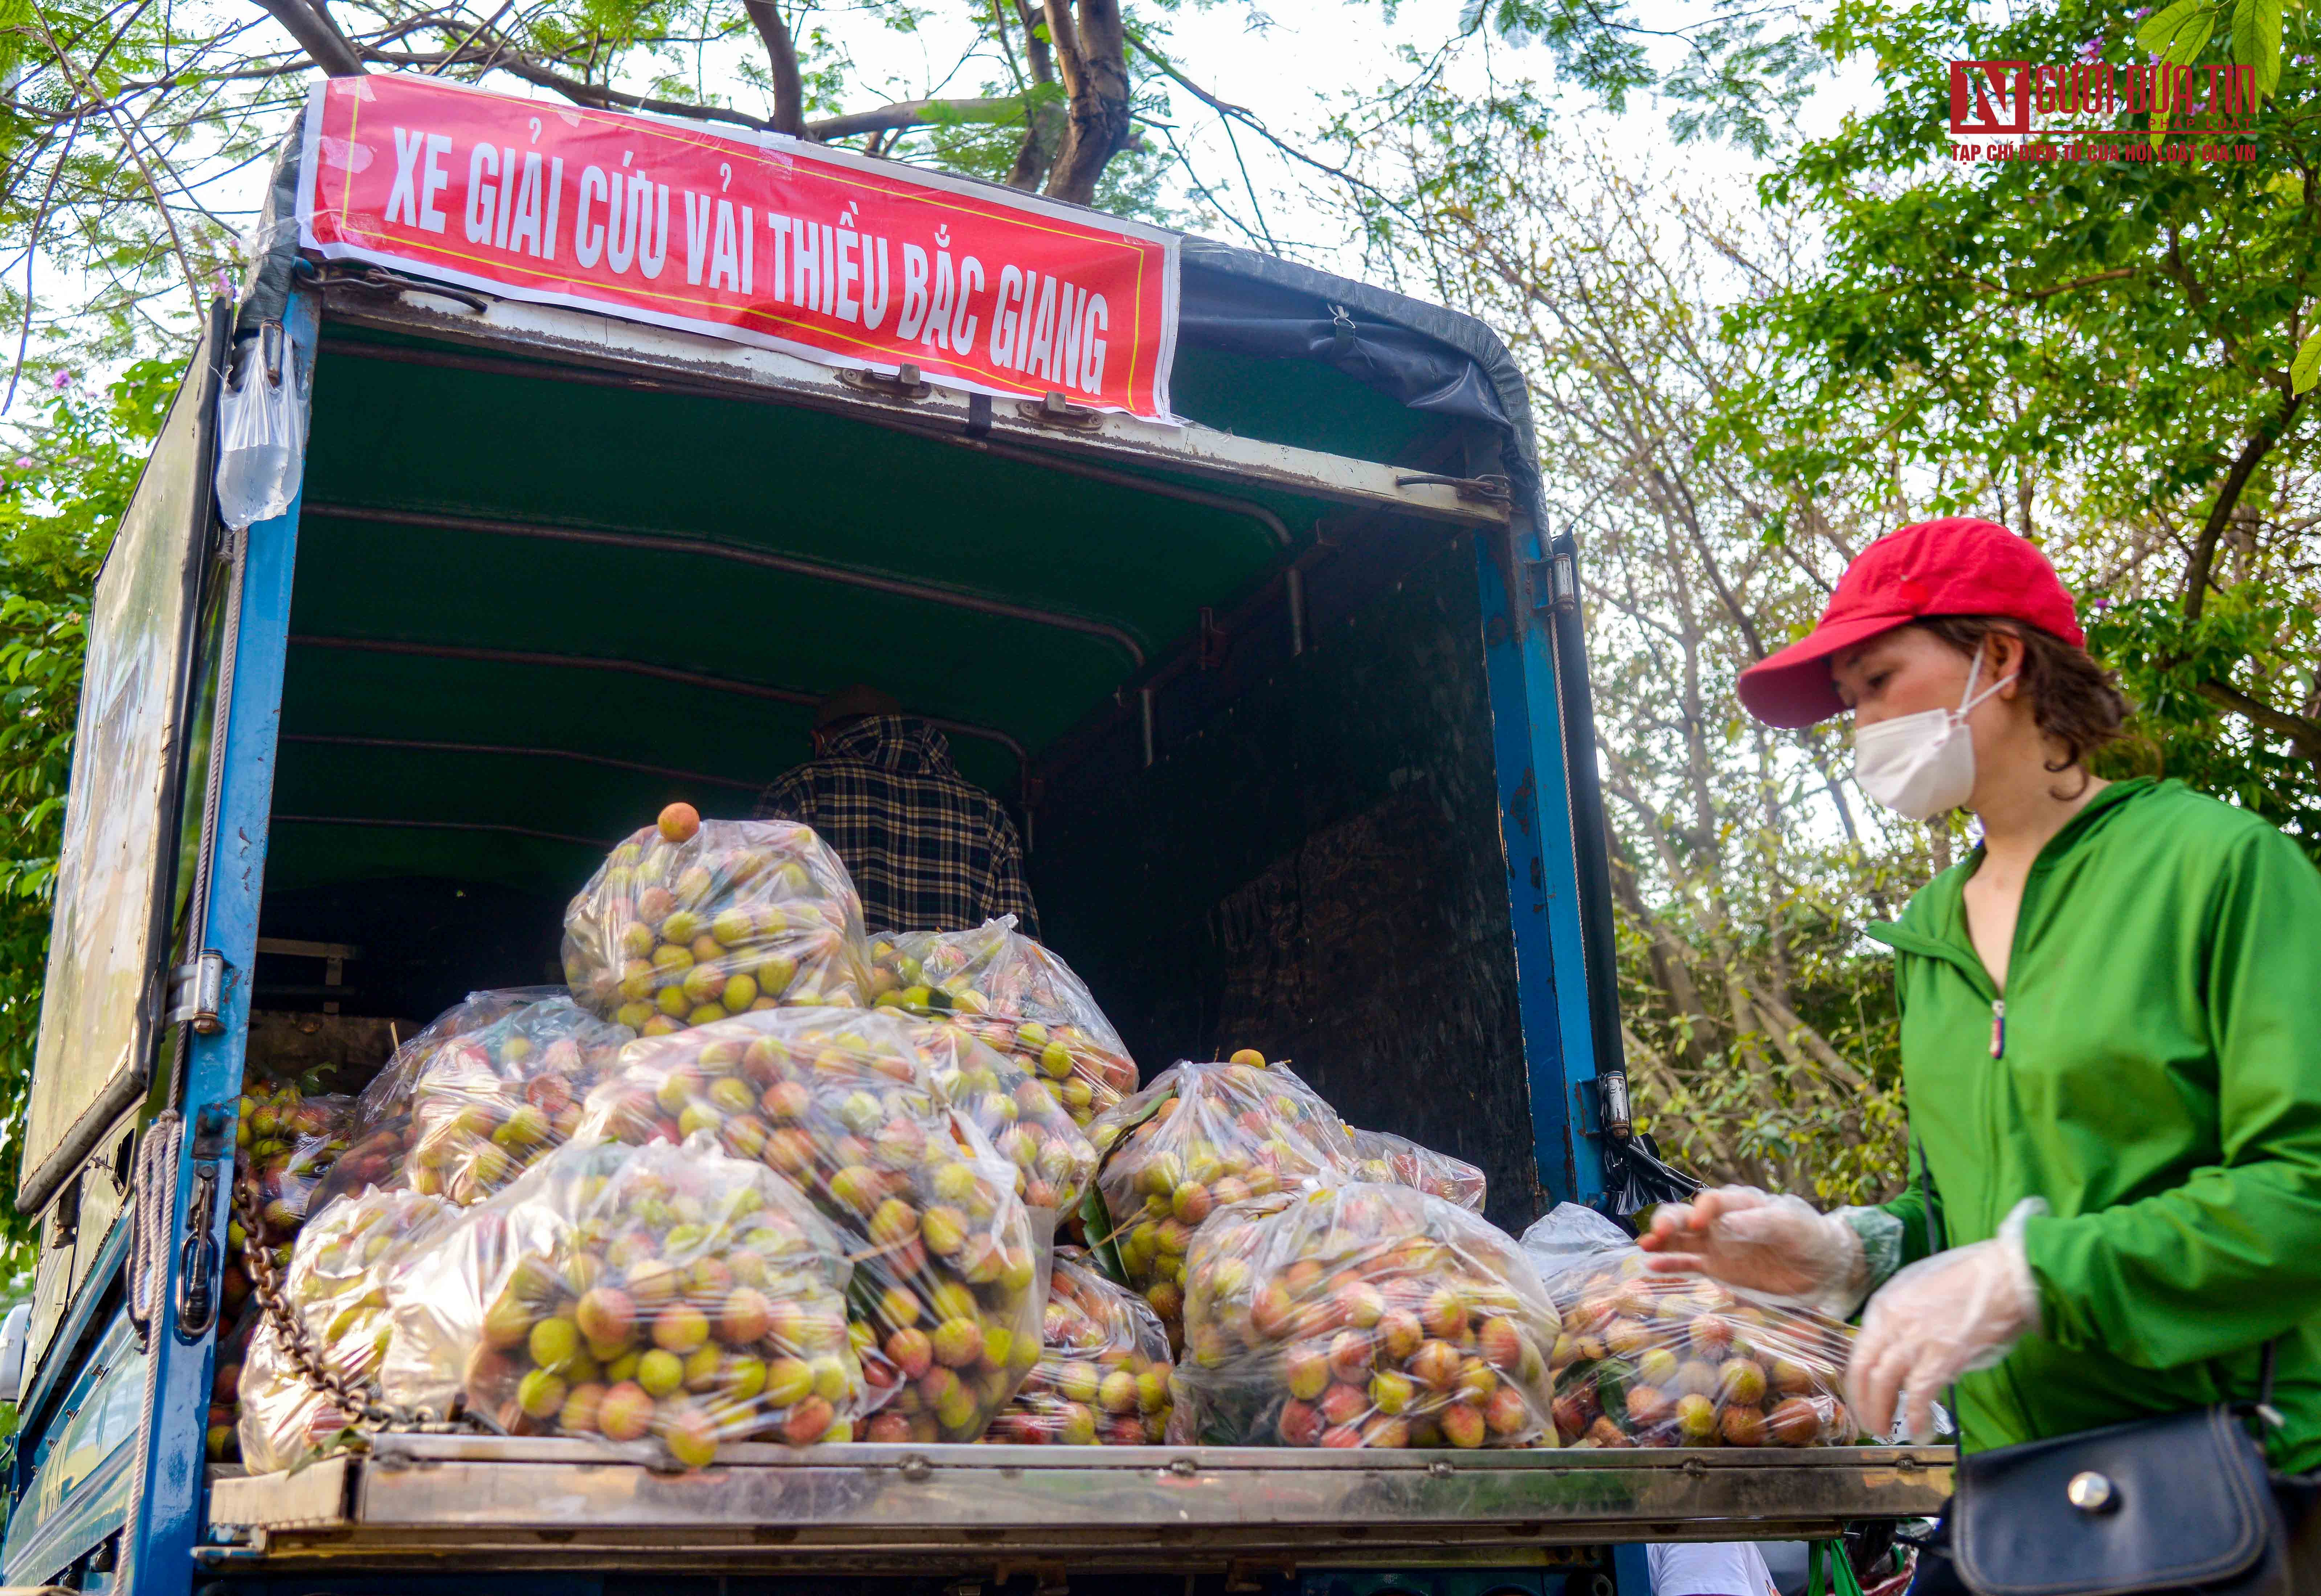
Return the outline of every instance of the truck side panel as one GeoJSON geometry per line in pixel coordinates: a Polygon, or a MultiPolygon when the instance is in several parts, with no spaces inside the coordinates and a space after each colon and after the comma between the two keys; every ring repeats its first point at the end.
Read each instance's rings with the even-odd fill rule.
{"type": "MultiPolygon", "coordinates": [[[[224,723],[205,919],[207,947],[223,956],[227,972],[217,1034],[196,1037],[189,1051],[176,1188],[162,1254],[168,1262],[154,1328],[141,1463],[124,1546],[123,1587],[157,1596],[190,1591],[202,1503],[207,1403],[214,1369],[216,1317],[189,1337],[176,1316],[187,1285],[180,1273],[187,1250],[176,1244],[186,1234],[196,1184],[205,1174],[216,1182],[205,1237],[196,1236],[192,1255],[214,1268],[208,1289],[215,1301],[214,1262],[225,1256],[233,1143],[232,1119],[240,1093],[267,844],[300,506],[296,499],[284,515],[250,527],[237,560],[238,610],[229,617],[230,660],[217,712],[224,723]],[[205,1111],[223,1117],[222,1154],[206,1161],[195,1156],[205,1130],[205,1111]]],[[[318,331],[318,304],[310,292],[294,292],[285,325],[300,362],[313,362],[318,331]]]]}
{"type": "MultiPolygon", "coordinates": [[[[1404,526],[1354,539],[1307,577],[1306,652],[1293,656],[1287,634],[1257,629],[1232,639],[1230,657],[1172,680],[1156,718],[1155,764],[1145,770],[1135,740],[1118,741],[1059,774],[1042,807],[1032,871],[1051,937],[1070,949],[1149,1077],[1175,1059],[1252,1045],[1289,1062],[1355,1124],[1395,1130],[1479,1164],[1489,1178],[1491,1217],[1519,1227],[1543,1206],[1539,1173],[1564,1167],[1536,1159],[1515,934],[1502,853],[1491,692],[1470,539],[1423,538],[1404,526]]],[[[1542,966],[1539,999],[1552,1015],[1556,994],[1542,966]]],[[[1561,1102],[1560,1073],[1550,1055],[1548,1098],[1561,1102]]]]}

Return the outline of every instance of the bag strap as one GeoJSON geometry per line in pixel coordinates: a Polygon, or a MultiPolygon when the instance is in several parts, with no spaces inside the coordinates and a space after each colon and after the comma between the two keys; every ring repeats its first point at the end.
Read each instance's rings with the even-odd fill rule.
{"type": "Polygon", "coordinates": [[[1824,1573],[1826,1567],[1831,1576],[1834,1596],[1865,1596],[1860,1580],[1844,1548],[1843,1538],[1832,1540],[1816,1540],[1808,1542],[1808,1596],[1824,1596],[1824,1573]]]}

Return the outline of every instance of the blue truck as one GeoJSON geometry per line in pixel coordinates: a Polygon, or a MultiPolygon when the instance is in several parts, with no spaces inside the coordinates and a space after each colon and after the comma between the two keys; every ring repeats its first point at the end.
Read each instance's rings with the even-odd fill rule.
{"type": "Polygon", "coordinates": [[[1049,941],[1084,975],[1144,1068],[1243,1044],[1287,1058],[1352,1121],[1399,1132],[1482,1167],[1495,1221],[1517,1229],[1555,1201],[1598,1202],[1633,1152],[1615,1002],[1612,918],[1572,541],[1544,524],[1525,388],[1505,345],[1474,320],[1375,287],[1193,237],[1182,239],[1173,424],[956,391],[907,366],[845,366],[310,255],[278,227],[238,302],[217,304],[99,577],[18,1205],[41,1227],[36,1294],[0,1336],[0,1391],[19,1401],[0,1577],[7,1585],[173,1592],[679,1589],[790,1584],[956,1592],[1099,1577],[1161,1591],[1634,1596],[1637,1540],[1829,1536],[1842,1521],[1930,1513],[1948,1490],[1947,1454],[1894,1449],[1343,1454],[1248,1448],[739,1447],[702,1474],[667,1477],[563,1440],[392,1429],[289,1475],[250,1476],[205,1451],[221,1333],[249,1281],[228,1231],[237,1113],[246,1076],[369,1062],[468,989],[552,979],[560,911],[610,843],[669,800],[746,816],[757,789],[806,753],[809,706],[842,684],[874,682],[947,732],[964,771],[1017,816],[1049,941]],[[232,531],[217,506],[221,415],[287,393],[306,421],[271,470],[287,509],[232,531]]]}

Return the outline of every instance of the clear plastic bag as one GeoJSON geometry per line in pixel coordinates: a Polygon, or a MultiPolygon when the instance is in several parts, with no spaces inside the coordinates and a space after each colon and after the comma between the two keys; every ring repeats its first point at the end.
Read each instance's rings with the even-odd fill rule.
{"type": "Polygon", "coordinates": [[[1807,1309],[1748,1300],[1703,1276],[1648,1273],[1641,1253],[1618,1227],[1589,1209],[1565,1203],[1533,1225],[1522,1241],[1562,1315],[1563,1329],[1550,1357],[1557,1377],[1556,1424],[1567,1445],[1605,1446],[1795,1446],[1848,1444],[1856,1436],[1842,1392],[1854,1331],[1844,1323],[1807,1309]]]}
{"type": "Polygon", "coordinates": [[[1012,914],[968,931],[883,934],[870,943],[871,988],[876,1003],[955,1023],[979,1040],[1017,1060],[1024,1070],[1047,1082],[1073,1121],[1084,1126],[1137,1089],[1138,1068],[1086,987],[1064,962],[1036,941],[1017,933],[1012,914]]]}
{"type": "Polygon", "coordinates": [[[1030,1210],[1015,1191],[1017,1171],[942,1095],[908,1017],[867,1010],[786,1008],[755,1013],[630,1044],[617,1074],[591,1093],[579,1135],[636,1142],[706,1133],[735,1157],[756,1158],[796,1184],[840,1230],[857,1264],[849,1298],[850,1329],[878,1407],[904,1419],[911,1440],[976,1440],[1039,1356],[1042,1253],[1030,1210]]]}
{"type": "MultiPolygon", "coordinates": [[[[339,1199],[318,1210],[301,1239],[284,1281],[284,1296],[313,1336],[324,1363],[336,1373],[366,1382],[374,1378],[384,1357],[389,1328],[387,1300],[395,1283],[449,1224],[453,1210],[436,1199],[405,1191],[377,1191],[339,1199]]],[[[239,1435],[242,1459],[258,1473],[290,1468],[328,1446],[355,1418],[314,1388],[284,1353],[275,1325],[260,1317],[241,1366],[239,1435]]]]}
{"type": "Polygon", "coordinates": [[[240,354],[237,380],[227,386],[221,398],[214,488],[223,519],[236,531],[284,514],[301,488],[312,376],[278,323],[266,324],[240,354]]]}
{"type": "MultiPolygon", "coordinates": [[[[1166,1335],[1156,1316],[1142,1300],[1094,1272],[1081,1254],[1067,1250],[1056,1254],[1042,1326],[1041,1355],[1023,1387],[992,1420],[982,1439],[991,1443],[1088,1445],[1152,1445],[1164,1439],[1171,1404],[1170,1380],[1172,1371],[1166,1335]]],[[[878,1440],[881,1419],[873,1419],[870,1438],[878,1440]]]]}
{"type": "MultiPolygon", "coordinates": [[[[241,1098],[236,1128],[238,1175],[257,1186],[264,1227],[259,1245],[279,1248],[295,1239],[310,1211],[310,1200],[349,1145],[355,1100],[343,1095],[304,1094],[294,1083],[251,1081],[241,1098]]],[[[233,1241],[240,1245],[238,1219],[233,1241]]]]}
{"type": "Polygon", "coordinates": [[[460,1324],[461,1392],[468,1412],[506,1434],[587,1436],[616,1443],[650,1441],[679,1467],[705,1467],[721,1444],[758,1437],[801,1446],[852,1438],[869,1395],[848,1329],[844,1301],[852,1270],[839,1236],[790,1184],[757,1162],[727,1156],[705,1135],[680,1145],[570,1144],[500,1199],[513,1221],[475,1255],[498,1265],[493,1273],[429,1287],[452,1286],[460,1324]]]}
{"type": "Polygon", "coordinates": [[[1178,1368],[1175,1443],[1387,1447],[1527,1447],[1556,1445],[1549,1354],[1558,1335],[1559,1315],[1514,1240],[1457,1205],[1406,1186],[1367,1182],[1322,1187],[1232,1207],[1201,1227],[1191,1249],[1186,1315],[1187,1356],[1178,1368]]]}
{"type": "Polygon", "coordinates": [[[1350,1157],[1356,1178],[1367,1181],[1406,1185],[1449,1200],[1471,1212],[1481,1213],[1486,1199],[1486,1178],[1479,1169],[1453,1157],[1425,1147],[1393,1133],[1353,1129],[1350,1138],[1350,1157]]]}
{"type": "MultiPolygon", "coordinates": [[[[485,1027],[524,1007],[569,994],[561,987],[540,986],[473,991],[398,1045],[387,1062],[358,1095],[354,1124],[359,1138],[388,1118],[406,1113],[412,1086],[421,1070],[446,1041],[485,1027]]],[[[383,1163],[364,1178],[366,1183],[377,1183],[387,1167],[383,1163]]]]}
{"type": "Polygon", "coordinates": [[[375,1103],[380,1120],[341,1160],[344,1175],[332,1182],[333,1191],[357,1192],[368,1186],[406,1188],[469,1206],[497,1190],[570,1136],[578,1124],[584,1095],[611,1068],[632,1034],[626,1027],[597,1018],[560,993],[515,1006],[474,1028],[432,1037],[425,1056],[398,1069],[405,1096],[375,1103]]]}
{"type": "Polygon", "coordinates": [[[782,1005],[860,1007],[868,986],[860,900],[841,861],[809,827],[784,821],[703,821],[679,804],[618,845],[566,910],[561,959],[574,997],[596,1013],[649,1036],[782,1005]]]}
{"type": "Polygon", "coordinates": [[[1016,1060],[975,1039],[958,1026],[930,1019],[906,1022],[912,1038],[928,1059],[934,1081],[950,1102],[982,1131],[1000,1155],[1016,1167],[1016,1191],[1031,1208],[1077,1213],[1097,1163],[1095,1148],[1042,1081],[1024,1069],[1016,1060]]]}
{"type": "Polygon", "coordinates": [[[1089,1228],[1090,1244],[1114,1246],[1124,1281],[1142,1295],[1169,1331],[1172,1345],[1182,1345],[1183,1287],[1188,1251],[1195,1230],[1214,1208],[1323,1181],[1352,1180],[1348,1128],[1326,1103],[1285,1066],[1246,1062],[1178,1062],[1093,1125],[1090,1136],[1105,1153],[1097,1177],[1106,1228],[1089,1228]]]}

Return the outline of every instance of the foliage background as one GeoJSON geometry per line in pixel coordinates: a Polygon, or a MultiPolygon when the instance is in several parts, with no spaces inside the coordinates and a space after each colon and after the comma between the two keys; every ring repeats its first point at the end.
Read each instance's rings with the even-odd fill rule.
{"type": "MultiPolygon", "coordinates": [[[[1643,1119],[1698,1172],[1849,1202],[1898,1185],[1902,1112],[1887,962],[1859,934],[1971,844],[1963,823],[1907,824],[1861,800],[1841,727],[1773,734],[1739,715],[1732,675],[1809,625],[1846,561],[1884,529],[1936,513],[1984,512],[2041,540],[2082,597],[2095,646],[2144,708],[2137,735],[2105,769],[2172,774],[2275,819],[2321,857],[2321,591],[2316,406],[2291,374],[2321,313],[2321,112],[2312,11],[2259,0],[2177,0],[2157,19],[2076,0],[1998,11],[1957,0],[1850,0],[1831,9],[1694,0],[1477,0],[1398,35],[1372,81],[1328,86],[1316,106],[1287,68],[1277,101],[1244,107],[1217,95],[1178,42],[1196,0],[990,0],[944,12],[898,0],[588,0],[579,5],[356,0],[0,0],[0,325],[16,332],[0,420],[0,1180],[14,1181],[90,586],[208,294],[231,275],[256,178],[315,68],[432,70],[497,86],[782,129],[1192,227],[1392,283],[1480,315],[1506,335],[1535,386],[1552,512],[1582,535],[1617,898],[1625,1040],[1643,1119]],[[1945,123],[1950,59],[2140,59],[2266,58],[2279,77],[2245,164],[1952,164],[1945,123]],[[879,64],[881,45],[941,37],[945,69],[908,84],[879,64]],[[1807,96],[1843,75],[1852,109],[1815,123],[1807,96]]],[[[1388,27],[1420,14],[1384,0],[1388,27]]]]}

